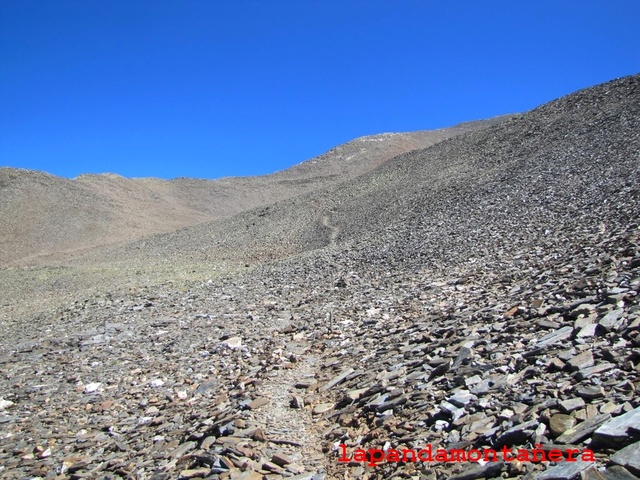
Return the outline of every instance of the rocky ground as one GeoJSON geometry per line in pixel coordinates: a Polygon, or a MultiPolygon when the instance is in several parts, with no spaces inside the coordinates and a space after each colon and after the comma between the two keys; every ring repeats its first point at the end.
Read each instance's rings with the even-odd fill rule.
{"type": "Polygon", "coordinates": [[[334,189],[250,212],[228,221],[147,240],[104,258],[141,265],[161,252],[169,262],[199,261],[198,277],[114,285],[29,318],[5,323],[0,341],[0,473],[4,478],[98,478],[343,479],[421,478],[640,479],[640,227],[639,223],[640,77],[635,76],[581,92],[499,125],[399,157],[390,165],[334,189]],[[495,449],[495,462],[393,461],[393,451],[428,448],[465,453],[495,449]],[[211,258],[223,252],[236,267],[221,269],[211,258]],[[538,461],[512,460],[518,451],[538,451],[538,461]],[[262,239],[263,258],[249,248],[262,239]],[[231,244],[236,241],[239,253],[233,258],[231,244]]]}

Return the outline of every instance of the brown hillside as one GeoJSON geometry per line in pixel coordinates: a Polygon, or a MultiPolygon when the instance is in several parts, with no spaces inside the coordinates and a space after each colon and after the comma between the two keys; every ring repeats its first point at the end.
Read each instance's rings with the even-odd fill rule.
{"type": "Polygon", "coordinates": [[[234,177],[211,180],[180,178],[168,181],[151,178],[128,179],[114,174],[84,175],[72,180],[58,177],[41,172],[0,167],[0,266],[40,264],[65,258],[96,247],[126,242],[150,235],[174,230],[208,221],[230,217],[240,212],[306,193],[356,177],[375,168],[399,154],[428,146],[464,132],[481,128],[502,120],[494,119],[432,131],[376,135],[360,138],[339,146],[320,156],[274,174],[254,177],[234,177]]]}

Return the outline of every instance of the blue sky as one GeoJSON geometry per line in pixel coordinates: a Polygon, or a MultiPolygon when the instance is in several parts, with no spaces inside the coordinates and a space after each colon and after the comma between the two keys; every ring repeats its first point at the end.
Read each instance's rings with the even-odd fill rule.
{"type": "Polygon", "coordinates": [[[506,113],[524,111],[575,90],[640,71],[640,1],[540,0],[529,2],[502,1],[352,0],[135,0],[1,0],[0,5],[0,165],[42,170],[61,176],[109,172],[130,176],[218,178],[222,176],[263,174],[286,168],[359,136],[384,132],[431,129],[506,113]]]}

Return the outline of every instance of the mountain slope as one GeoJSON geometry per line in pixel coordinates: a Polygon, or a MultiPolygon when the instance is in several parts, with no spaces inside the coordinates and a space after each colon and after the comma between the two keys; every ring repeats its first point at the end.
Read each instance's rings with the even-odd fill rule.
{"type": "Polygon", "coordinates": [[[150,178],[128,179],[115,175],[83,175],[72,181],[40,172],[0,167],[0,253],[0,266],[14,263],[27,264],[62,258],[87,249],[129,241],[156,233],[165,232],[215,219],[226,218],[239,212],[305,193],[355,177],[378,166],[399,153],[427,146],[455,135],[499,122],[499,118],[439,130],[396,134],[383,134],[360,138],[337,147],[320,156],[274,174],[255,177],[232,177],[212,181],[183,178],[166,181],[150,178]]]}
{"type": "Polygon", "coordinates": [[[363,261],[420,263],[420,258],[432,263],[437,261],[460,262],[477,255],[491,256],[501,252],[496,246],[507,242],[512,247],[532,243],[546,236],[553,237],[567,223],[592,222],[594,230],[614,216],[634,217],[634,212],[619,210],[615,201],[625,197],[626,208],[635,208],[638,192],[640,138],[640,107],[639,76],[634,76],[591,88],[563,98],[502,123],[454,137],[427,148],[402,154],[377,168],[356,178],[263,208],[248,211],[228,219],[145,239],[116,251],[105,251],[87,261],[95,261],[102,255],[109,261],[120,259],[147,261],[156,257],[208,261],[231,258],[248,262],[271,260],[313,250],[334,243],[348,243],[352,249],[366,249],[363,261]]]}

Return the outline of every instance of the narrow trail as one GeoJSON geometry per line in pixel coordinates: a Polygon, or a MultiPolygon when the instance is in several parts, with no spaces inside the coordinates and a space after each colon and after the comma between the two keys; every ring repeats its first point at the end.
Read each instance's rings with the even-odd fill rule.
{"type": "Polygon", "coordinates": [[[287,346],[287,350],[295,354],[297,359],[292,368],[284,368],[272,371],[270,376],[266,378],[258,390],[259,395],[270,400],[266,405],[255,412],[254,419],[270,440],[276,440],[274,448],[290,457],[293,461],[293,471],[299,466],[304,468],[304,472],[316,474],[313,478],[318,479],[324,478],[326,458],[321,449],[321,433],[315,425],[312,416],[311,411],[305,408],[292,408],[291,403],[292,396],[304,397],[305,391],[295,388],[296,383],[307,380],[314,381],[319,357],[308,352],[310,346],[305,342],[292,342],[287,346]]]}
{"type": "Polygon", "coordinates": [[[323,215],[321,221],[322,225],[327,228],[331,229],[330,238],[330,245],[334,245],[336,242],[336,240],[341,231],[340,227],[331,224],[330,221],[331,220],[329,215],[323,215]]]}

